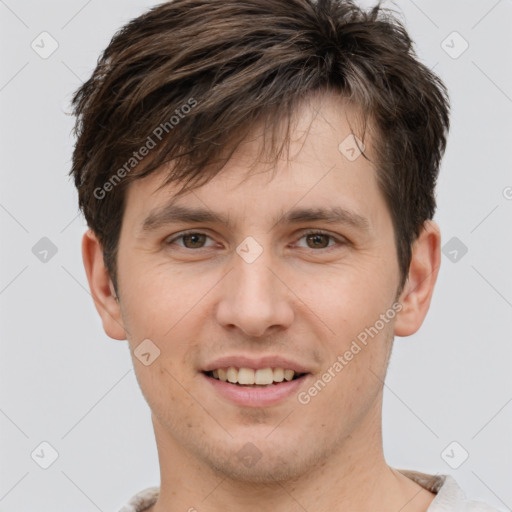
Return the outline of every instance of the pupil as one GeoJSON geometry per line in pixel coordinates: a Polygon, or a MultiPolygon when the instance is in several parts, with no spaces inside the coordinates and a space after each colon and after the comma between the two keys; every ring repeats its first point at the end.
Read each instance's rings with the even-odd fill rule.
{"type": "MultiPolygon", "coordinates": [[[[188,249],[189,247],[190,249],[189,244],[186,243],[186,240],[195,239],[197,239],[199,236],[200,241],[202,236],[203,237],[206,236],[198,233],[194,233],[196,234],[192,234],[184,235],[183,240],[188,249]]],[[[196,242],[193,241],[192,244],[193,244],[193,248],[195,248],[197,247],[196,242]]],[[[201,245],[201,242],[199,242],[199,245],[201,245]]]]}
{"type": "MultiPolygon", "coordinates": [[[[313,235],[309,235],[308,238],[310,240],[315,239],[317,242],[318,240],[318,239],[323,237],[325,241],[327,239],[327,235],[319,234],[311,234],[313,235]]],[[[325,244],[322,245],[322,248],[328,246],[325,244]]],[[[315,245],[315,247],[318,247],[318,245],[315,245]]]]}

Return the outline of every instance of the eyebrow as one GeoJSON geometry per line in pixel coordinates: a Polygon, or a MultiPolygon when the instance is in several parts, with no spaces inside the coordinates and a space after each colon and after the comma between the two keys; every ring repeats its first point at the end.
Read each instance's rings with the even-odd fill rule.
{"type": "MultiPolygon", "coordinates": [[[[186,223],[220,223],[231,229],[233,228],[231,221],[225,215],[201,208],[171,204],[165,206],[150,212],[142,223],[141,232],[148,233],[168,225],[181,222],[186,223]]],[[[273,219],[272,226],[280,226],[288,224],[297,224],[307,222],[321,221],[326,223],[347,225],[365,232],[370,231],[370,225],[368,219],[355,212],[339,206],[329,208],[296,208],[280,214],[273,219]]]]}

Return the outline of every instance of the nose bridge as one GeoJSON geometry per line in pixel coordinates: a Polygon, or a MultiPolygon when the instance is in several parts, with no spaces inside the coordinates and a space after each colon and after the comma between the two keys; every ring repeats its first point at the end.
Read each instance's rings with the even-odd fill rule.
{"type": "Polygon", "coordinates": [[[270,250],[265,248],[249,236],[237,248],[237,252],[234,256],[232,270],[224,287],[218,310],[218,321],[224,325],[235,325],[252,336],[262,335],[270,326],[288,326],[292,320],[292,311],[286,293],[286,289],[275,276],[276,268],[276,263],[270,250]]]}
{"type": "Polygon", "coordinates": [[[242,256],[238,255],[238,262],[235,257],[235,270],[236,288],[240,291],[241,299],[245,296],[254,301],[263,300],[265,304],[269,304],[273,300],[275,291],[275,276],[270,270],[273,265],[270,250],[264,251],[252,261],[246,259],[242,256]]]}
{"type": "Polygon", "coordinates": [[[271,290],[273,274],[269,269],[276,264],[270,246],[270,238],[260,234],[257,239],[252,236],[247,236],[236,248],[236,255],[233,255],[233,261],[235,277],[241,285],[243,281],[243,292],[254,293],[261,293],[270,294],[271,290]]]}

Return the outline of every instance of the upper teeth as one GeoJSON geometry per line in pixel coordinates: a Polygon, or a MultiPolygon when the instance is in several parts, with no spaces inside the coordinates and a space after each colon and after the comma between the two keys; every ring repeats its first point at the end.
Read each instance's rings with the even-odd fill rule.
{"type": "Polygon", "coordinates": [[[212,371],[213,377],[225,381],[246,385],[256,384],[257,385],[268,385],[274,382],[281,382],[284,380],[289,381],[293,379],[295,373],[292,369],[274,368],[267,368],[254,370],[250,368],[240,368],[230,367],[228,368],[220,368],[212,371]]]}

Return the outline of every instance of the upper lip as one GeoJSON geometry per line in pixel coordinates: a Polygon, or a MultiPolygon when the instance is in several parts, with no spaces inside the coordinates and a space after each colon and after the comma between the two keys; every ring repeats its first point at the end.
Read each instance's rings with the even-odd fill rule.
{"type": "Polygon", "coordinates": [[[290,369],[298,373],[309,373],[308,369],[305,365],[281,356],[269,355],[255,358],[241,355],[240,356],[232,355],[219,358],[209,363],[202,368],[202,371],[207,372],[217,369],[230,367],[241,368],[261,369],[266,368],[277,368],[290,369]]]}

